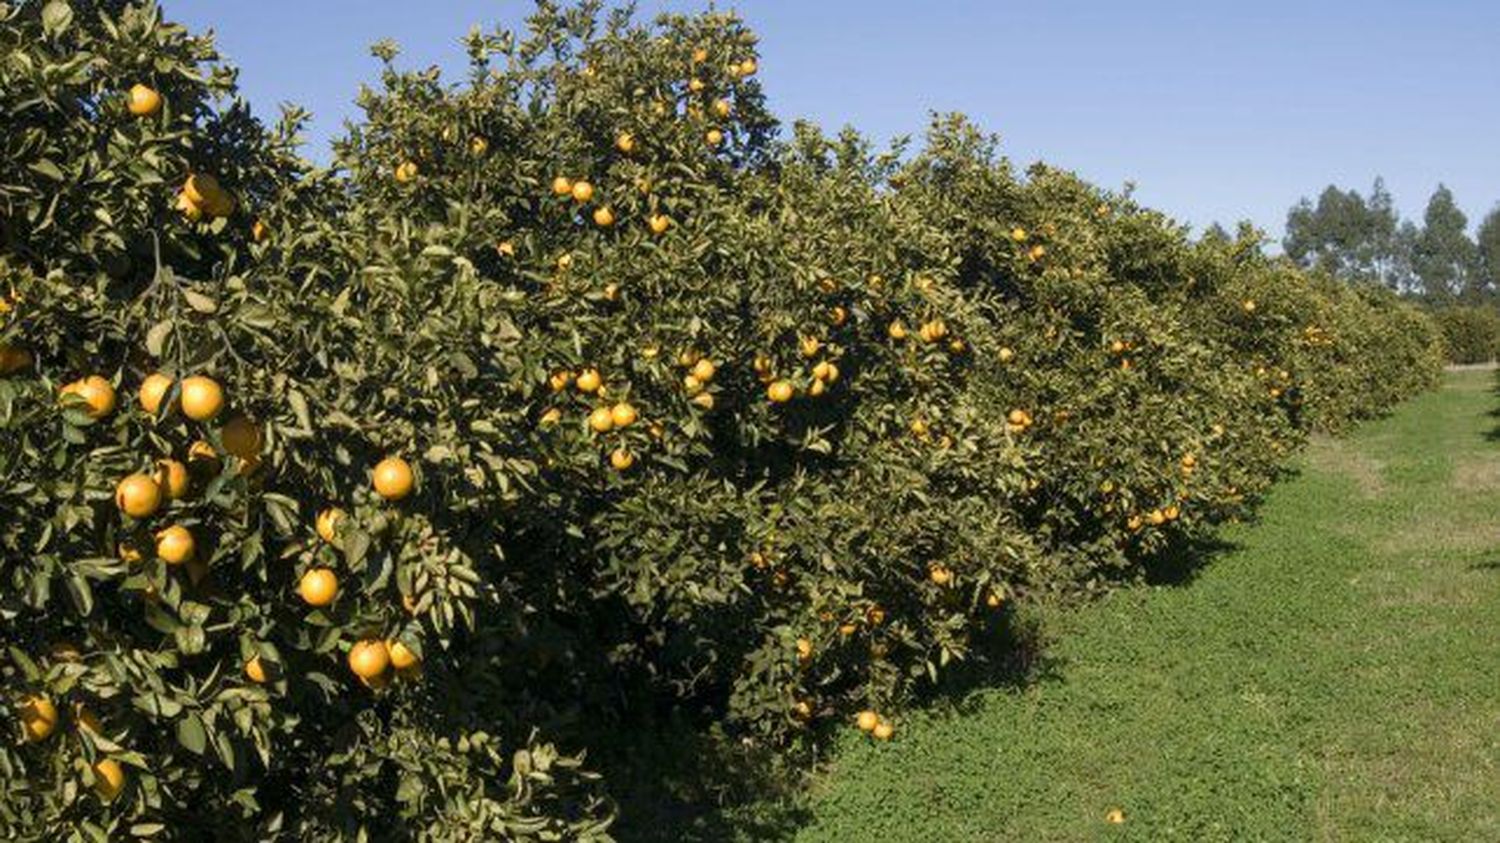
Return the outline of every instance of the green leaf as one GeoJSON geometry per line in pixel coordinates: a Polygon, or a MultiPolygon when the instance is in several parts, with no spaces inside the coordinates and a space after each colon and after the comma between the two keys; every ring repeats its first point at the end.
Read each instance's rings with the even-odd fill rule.
{"type": "Polygon", "coordinates": [[[184,748],[195,754],[201,755],[205,750],[207,743],[207,737],[204,725],[196,714],[191,714],[177,722],[177,740],[184,748]]]}
{"type": "Polygon", "coordinates": [[[50,36],[56,36],[68,28],[72,23],[74,14],[70,5],[62,0],[51,0],[42,8],[41,17],[45,32],[50,36]]]}

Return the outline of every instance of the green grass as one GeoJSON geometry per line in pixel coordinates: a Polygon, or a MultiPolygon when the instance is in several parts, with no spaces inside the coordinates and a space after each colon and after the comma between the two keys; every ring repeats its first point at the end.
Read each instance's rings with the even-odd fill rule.
{"type": "Polygon", "coordinates": [[[816,781],[796,838],[801,841],[1192,840],[1500,840],[1500,445],[1489,437],[1497,425],[1491,372],[1450,373],[1444,387],[1341,440],[1318,439],[1300,461],[1301,474],[1275,489],[1254,524],[1233,526],[1220,534],[1228,549],[1215,554],[1184,584],[1131,587],[1086,607],[1032,607],[1026,619],[1041,629],[1045,650],[1035,678],[1014,688],[979,690],[950,707],[902,719],[896,742],[879,746],[848,736],[816,781]],[[1127,814],[1123,826],[1105,823],[1105,813],[1118,806],[1127,814]]]}

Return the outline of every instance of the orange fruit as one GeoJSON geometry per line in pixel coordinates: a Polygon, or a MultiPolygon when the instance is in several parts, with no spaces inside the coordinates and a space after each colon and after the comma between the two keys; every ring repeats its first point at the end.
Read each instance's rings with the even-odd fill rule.
{"type": "Polygon", "coordinates": [[[332,570],[325,568],[314,568],[308,570],[299,581],[298,590],[299,594],[306,603],[315,607],[322,607],[331,604],[336,598],[338,591],[338,578],[332,570]]]}
{"type": "Polygon", "coordinates": [[[399,640],[390,640],[387,645],[388,654],[391,666],[397,670],[406,670],[418,664],[420,659],[416,653],[399,640]]]}
{"type": "Polygon", "coordinates": [[[362,679],[372,679],[386,672],[391,662],[390,653],[385,642],[379,639],[367,639],[356,642],[351,648],[347,657],[348,666],[353,673],[362,679]]]}
{"type": "Polygon", "coordinates": [[[184,193],[178,193],[174,207],[181,212],[186,219],[190,222],[197,222],[203,217],[203,210],[201,206],[194,202],[184,193]]]}
{"type": "Polygon", "coordinates": [[[873,727],[872,732],[872,736],[881,741],[888,741],[893,737],[894,731],[894,726],[887,721],[882,721],[873,727]]]}
{"type": "Polygon", "coordinates": [[[337,545],[338,530],[340,522],[348,516],[345,511],[337,507],[329,507],[320,512],[316,519],[315,528],[317,533],[322,540],[332,545],[337,545]]]}
{"type": "Polygon", "coordinates": [[[712,361],[706,358],[701,358],[693,364],[691,371],[691,376],[695,378],[701,383],[705,384],[711,382],[717,373],[717,367],[712,361]]]}
{"type": "Polygon", "coordinates": [[[267,224],[262,220],[257,219],[252,225],[251,230],[251,235],[254,242],[258,243],[262,243],[269,239],[271,231],[267,224]]]}
{"type": "Polygon", "coordinates": [[[715,399],[713,395],[705,392],[694,396],[690,399],[693,404],[705,410],[712,410],[715,405],[715,399]]]}
{"type": "Polygon", "coordinates": [[[539,419],[539,426],[548,427],[558,424],[562,417],[562,413],[560,409],[554,407],[549,409],[543,413],[539,419]]]}
{"type": "Polygon", "coordinates": [[[1008,363],[1014,358],[1014,351],[1008,347],[1002,347],[998,353],[998,359],[1003,363],[1008,363]]]}
{"type": "Polygon", "coordinates": [[[991,591],[986,597],[986,605],[992,609],[999,609],[1003,604],[1003,598],[997,592],[991,591]]]}
{"type": "Polygon", "coordinates": [[[614,469],[618,471],[625,471],[632,467],[635,461],[635,458],[632,453],[623,447],[621,447],[612,452],[610,459],[611,464],[614,469]]]}
{"type": "Polygon", "coordinates": [[[138,519],[146,518],[154,514],[160,507],[163,499],[162,490],[151,476],[144,474],[136,474],[124,478],[117,486],[115,500],[118,509],[127,516],[138,519]]]}
{"type": "Polygon", "coordinates": [[[33,695],[22,699],[20,715],[26,740],[34,743],[46,739],[54,732],[60,716],[54,704],[45,696],[33,695]]]}
{"type": "Polygon", "coordinates": [[[143,84],[137,83],[130,88],[127,94],[127,108],[131,114],[140,117],[152,116],[160,112],[162,105],[162,97],[157,91],[143,84]]]}
{"type": "Polygon", "coordinates": [[[375,468],[373,474],[373,485],[377,494],[389,502],[403,499],[411,493],[414,487],[415,480],[412,468],[403,458],[393,456],[385,458],[375,468]]]}
{"type": "Polygon", "coordinates": [[[932,582],[940,586],[949,584],[953,578],[952,572],[947,568],[936,564],[929,569],[929,577],[932,582]]]}
{"type": "Polygon", "coordinates": [[[783,380],[772,382],[768,387],[767,394],[770,400],[774,403],[785,403],[791,400],[794,394],[794,387],[790,382],[783,380]]]}
{"type": "Polygon", "coordinates": [[[266,682],[268,678],[268,673],[264,665],[259,656],[254,656],[244,664],[244,673],[249,680],[257,684],[262,684],[266,682]]]}
{"type": "Polygon", "coordinates": [[[869,710],[865,710],[858,713],[856,717],[856,725],[862,731],[867,733],[872,732],[879,724],[879,718],[876,712],[869,710]]]}
{"type": "Polygon", "coordinates": [[[899,319],[890,323],[887,330],[888,335],[891,339],[899,341],[905,339],[908,335],[907,329],[899,319]]]}
{"type": "Polygon", "coordinates": [[[799,638],[796,642],[796,650],[799,661],[805,662],[811,659],[813,652],[813,646],[810,640],[803,638],[799,638]]]}
{"type": "Polygon", "coordinates": [[[929,434],[930,429],[928,424],[924,419],[916,418],[910,424],[910,429],[912,433],[918,437],[924,437],[929,434]]]}
{"type": "Polygon", "coordinates": [[[840,373],[836,365],[827,361],[822,361],[815,366],[813,370],[813,375],[817,380],[826,382],[831,384],[837,381],[840,373]]]}
{"type": "Polygon", "coordinates": [[[192,560],[195,555],[195,539],[188,529],[179,525],[173,525],[159,532],[156,537],[156,556],[170,565],[178,565],[192,560]]]}
{"type": "Polygon", "coordinates": [[[1022,242],[1026,240],[1028,235],[1024,228],[1016,227],[1011,230],[1010,235],[1015,242],[1022,242]]]}
{"type": "Polygon", "coordinates": [[[636,146],[636,142],[634,138],[629,132],[619,134],[616,140],[616,148],[622,153],[627,155],[632,153],[636,146]]]}
{"type": "Polygon", "coordinates": [[[739,76],[746,77],[752,76],[758,71],[758,65],[755,59],[751,58],[746,58],[739,64],[737,71],[739,76]]]}
{"type": "Polygon", "coordinates": [[[552,189],[554,194],[560,197],[571,195],[573,188],[573,182],[565,176],[557,176],[552,183],[552,189]]]}
{"type": "Polygon", "coordinates": [[[237,415],[230,419],[221,430],[221,439],[227,452],[243,460],[252,460],[258,457],[262,448],[262,434],[260,428],[254,421],[243,415],[237,415]]]}
{"type": "Polygon", "coordinates": [[[592,217],[595,224],[601,227],[609,227],[613,225],[615,221],[615,217],[611,209],[607,207],[600,207],[594,211],[592,217]]]}
{"type": "Polygon", "coordinates": [[[124,788],[126,779],[125,772],[118,762],[110,758],[105,758],[96,762],[92,767],[92,771],[95,778],[94,788],[101,800],[107,803],[113,801],[124,788]]]}
{"type": "Polygon", "coordinates": [[[138,397],[141,406],[149,415],[156,416],[161,408],[164,400],[175,381],[170,376],[160,373],[152,373],[143,380],[139,390],[138,397]]]}
{"type": "Polygon", "coordinates": [[[595,433],[606,433],[613,429],[614,425],[611,409],[607,407],[599,407],[592,411],[588,419],[589,426],[595,433]]]}
{"type": "Polygon", "coordinates": [[[598,391],[602,385],[602,380],[598,370],[592,369],[585,369],[577,378],[575,384],[576,388],[581,392],[586,393],[594,393],[598,391]]]}
{"type": "Polygon", "coordinates": [[[573,183],[571,190],[571,196],[576,202],[585,203],[590,202],[594,195],[594,187],[588,181],[580,180],[573,183]]]}
{"type": "Polygon", "coordinates": [[[394,175],[396,181],[401,184],[405,184],[414,180],[417,176],[419,172],[418,165],[414,162],[408,160],[398,165],[395,170],[394,175]]]}
{"type": "Polygon", "coordinates": [[[488,141],[484,137],[476,136],[471,138],[469,146],[471,153],[477,156],[484,155],[487,151],[489,147],[488,141]]]}
{"type": "Polygon", "coordinates": [[[1242,302],[1242,309],[1246,314],[1255,312],[1257,305],[1253,299],[1247,299],[1242,302]]]}
{"type": "Polygon", "coordinates": [[[705,83],[700,79],[696,78],[692,78],[689,82],[688,87],[691,92],[696,93],[703,91],[705,87],[705,83]]]}
{"type": "Polygon", "coordinates": [[[725,99],[719,99],[714,102],[712,107],[715,115],[722,119],[729,117],[732,109],[731,103],[725,99]]]}
{"type": "Polygon", "coordinates": [[[628,403],[622,402],[615,405],[610,411],[613,426],[617,428],[624,428],[629,426],[637,420],[638,414],[634,407],[628,403]]]}
{"type": "Polygon", "coordinates": [[[92,419],[100,419],[114,411],[117,404],[117,398],[114,386],[106,379],[97,375],[91,375],[62,387],[61,394],[77,396],[83,403],[83,411],[92,419]]]}
{"type": "Polygon", "coordinates": [[[822,343],[817,337],[811,336],[805,336],[800,340],[799,345],[801,353],[805,358],[811,358],[817,355],[822,347],[822,343]]]}
{"type": "Polygon", "coordinates": [[[161,492],[167,500],[181,499],[187,495],[190,489],[190,477],[186,466],[181,462],[170,459],[159,459],[156,464],[156,470],[154,480],[161,492]]]}
{"type": "Polygon", "coordinates": [[[1123,810],[1119,808],[1112,808],[1105,815],[1106,822],[1113,824],[1123,824],[1125,821],[1125,816],[1123,810]]]}
{"type": "Polygon", "coordinates": [[[210,216],[223,217],[233,212],[234,200],[212,175],[204,173],[196,173],[189,176],[181,191],[189,203],[210,216]]]}
{"type": "Polygon", "coordinates": [[[705,140],[708,146],[715,148],[722,144],[724,140],[724,136],[722,131],[717,129],[709,129],[705,135],[705,140]]]}
{"type": "Polygon", "coordinates": [[[671,222],[667,216],[659,214],[652,214],[648,220],[648,224],[651,231],[655,234],[659,235],[665,233],[670,226],[671,222]]]}
{"type": "Polygon", "coordinates": [[[550,376],[548,381],[550,389],[554,392],[560,392],[565,389],[573,381],[573,376],[571,372],[562,371],[554,373],[550,376]]]}
{"type": "Polygon", "coordinates": [[[185,378],[181,384],[180,406],[187,417],[195,421],[205,422],[216,418],[224,407],[225,397],[221,386],[210,377],[198,375],[185,378]]]}

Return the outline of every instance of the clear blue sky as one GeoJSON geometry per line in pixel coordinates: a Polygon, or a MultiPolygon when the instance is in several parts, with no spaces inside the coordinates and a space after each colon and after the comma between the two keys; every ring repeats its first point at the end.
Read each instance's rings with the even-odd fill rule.
{"type": "MultiPolygon", "coordinates": [[[[762,36],[762,78],[774,109],[784,120],[805,116],[833,129],[849,123],[880,139],[923,130],[930,110],[963,110],[1000,137],[1017,164],[1043,159],[1111,187],[1133,180],[1143,201],[1197,225],[1248,218],[1279,237],[1289,205],[1331,182],[1366,190],[1376,174],[1384,175],[1403,215],[1419,218],[1427,197],[1440,180],[1450,186],[1473,223],[1500,200],[1500,0],[1095,0],[989,0],[746,0],[733,4],[762,36]]],[[[474,23],[517,23],[531,6],[526,0],[261,0],[235,3],[165,0],[168,15],[196,29],[216,29],[221,48],[241,69],[245,94],[264,113],[289,100],[315,112],[312,157],[325,159],[326,142],[355,111],[352,100],[360,82],[374,80],[377,65],[366,48],[386,35],[400,42],[405,66],[463,68],[458,38],[474,23]]],[[[704,9],[706,2],[641,0],[641,12],[704,9]]]]}

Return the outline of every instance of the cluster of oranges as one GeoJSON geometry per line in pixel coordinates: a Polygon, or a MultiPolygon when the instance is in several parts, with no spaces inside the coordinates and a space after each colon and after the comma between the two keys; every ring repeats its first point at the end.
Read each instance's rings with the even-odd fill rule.
{"type": "MultiPolygon", "coordinates": [[[[601,436],[612,432],[623,431],[635,425],[640,417],[637,408],[626,400],[596,404],[587,417],[587,425],[592,432],[601,436]]],[[[590,367],[584,369],[576,374],[566,370],[555,372],[549,377],[549,385],[554,393],[563,393],[571,386],[584,396],[602,400],[609,398],[610,392],[598,369],[590,367]]],[[[628,447],[621,442],[609,455],[610,466],[623,473],[635,465],[636,456],[628,447]]],[[[553,407],[544,412],[541,418],[543,426],[552,427],[562,420],[561,408],[553,407]]]]}

